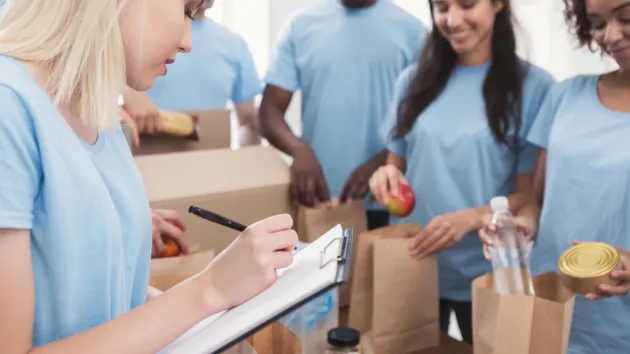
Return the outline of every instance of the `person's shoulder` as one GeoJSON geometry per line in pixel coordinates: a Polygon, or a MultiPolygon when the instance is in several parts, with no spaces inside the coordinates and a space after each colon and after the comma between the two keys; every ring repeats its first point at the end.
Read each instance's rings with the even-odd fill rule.
{"type": "Polygon", "coordinates": [[[557,102],[559,101],[572,100],[576,99],[576,97],[582,97],[586,94],[590,94],[590,88],[592,88],[593,82],[598,80],[599,75],[584,74],[568,78],[554,84],[550,89],[548,95],[557,102]]]}
{"type": "Polygon", "coordinates": [[[406,25],[420,25],[425,26],[423,22],[416,16],[404,9],[400,6],[392,1],[380,0],[384,2],[383,3],[381,8],[384,14],[386,14],[393,18],[399,20],[399,23],[406,25]]]}
{"type": "Polygon", "coordinates": [[[208,25],[213,27],[214,34],[210,40],[213,41],[220,42],[231,47],[233,49],[242,49],[243,47],[247,47],[247,43],[244,37],[238,33],[221,24],[218,23],[210,19],[207,19],[208,25]]]}
{"type": "MultiPolygon", "coordinates": [[[[201,23],[196,24],[199,30],[203,32],[203,36],[213,43],[217,43],[228,44],[235,42],[245,42],[244,38],[239,34],[224,25],[217,22],[209,18],[205,18],[201,23]]],[[[194,50],[194,43],[193,48],[194,50]]]]}
{"type": "Polygon", "coordinates": [[[24,72],[25,69],[20,67],[18,63],[14,59],[4,56],[0,56],[0,107],[3,107],[0,111],[0,116],[4,122],[1,123],[6,123],[5,119],[16,119],[27,118],[30,114],[27,108],[28,94],[31,89],[28,84],[30,78],[24,72]]]}
{"type": "Polygon", "coordinates": [[[551,85],[555,83],[555,78],[546,70],[541,67],[530,62],[529,61],[521,60],[520,63],[522,67],[525,74],[525,80],[530,83],[538,85],[551,85]]]}

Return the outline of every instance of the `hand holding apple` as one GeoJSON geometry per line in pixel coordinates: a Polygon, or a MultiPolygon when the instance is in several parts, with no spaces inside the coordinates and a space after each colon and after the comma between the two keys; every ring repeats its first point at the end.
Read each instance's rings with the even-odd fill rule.
{"type": "Polygon", "coordinates": [[[392,190],[389,191],[387,200],[388,200],[386,207],[389,212],[393,215],[400,217],[405,217],[411,214],[414,209],[415,205],[415,196],[411,188],[408,184],[403,183],[398,185],[398,192],[394,194],[392,190]]]}
{"type": "Polygon", "coordinates": [[[406,216],[410,214],[415,206],[415,197],[411,189],[402,172],[394,164],[389,164],[379,168],[370,179],[370,189],[376,201],[387,208],[390,213],[397,216],[406,216]]]}

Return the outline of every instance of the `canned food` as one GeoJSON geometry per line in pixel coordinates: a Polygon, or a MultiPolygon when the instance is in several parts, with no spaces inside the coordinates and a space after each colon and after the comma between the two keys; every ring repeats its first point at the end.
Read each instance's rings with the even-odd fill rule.
{"type": "Polygon", "coordinates": [[[187,138],[193,140],[199,140],[199,119],[197,116],[193,116],[183,113],[175,112],[161,111],[160,116],[163,126],[163,131],[165,134],[187,138]]]}
{"type": "Polygon", "coordinates": [[[574,246],[568,249],[560,256],[558,264],[562,279],[566,287],[576,293],[584,294],[591,293],[596,293],[597,287],[602,284],[617,285],[616,281],[610,278],[610,274],[615,270],[620,268],[620,256],[617,249],[607,244],[599,242],[585,242],[574,246]]]}

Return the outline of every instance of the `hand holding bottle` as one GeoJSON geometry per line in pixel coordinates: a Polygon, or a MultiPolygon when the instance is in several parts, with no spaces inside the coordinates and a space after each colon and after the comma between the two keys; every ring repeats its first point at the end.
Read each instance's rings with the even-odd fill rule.
{"type": "MultiPolygon", "coordinates": [[[[496,226],[493,222],[492,218],[492,214],[486,214],[482,220],[482,228],[479,229],[478,234],[483,243],[484,255],[487,261],[492,261],[492,259],[489,247],[496,247],[490,235],[496,232],[496,226]]],[[[523,234],[527,243],[533,241],[537,232],[537,223],[534,218],[526,216],[519,216],[514,218],[517,227],[523,234]]]]}

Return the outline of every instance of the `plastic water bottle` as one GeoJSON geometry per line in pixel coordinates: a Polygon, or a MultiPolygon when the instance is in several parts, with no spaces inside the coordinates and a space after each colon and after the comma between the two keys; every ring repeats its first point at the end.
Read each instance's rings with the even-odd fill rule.
{"type": "Polygon", "coordinates": [[[510,213],[508,199],[502,196],[491,199],[492,217],[492,222],[497,230],[489,235],[495,246],[490,248],[492,259],[493,274],[496,291],[501,294],[530,295],[534,296],[534,291],[528,259],[528,246],[522,231],[518,229],[517,224],[512,214],[510,213]]]}

